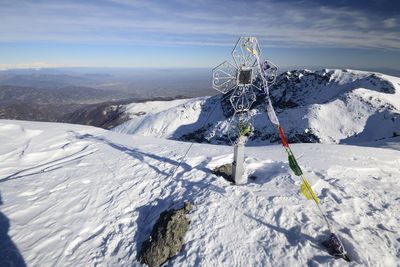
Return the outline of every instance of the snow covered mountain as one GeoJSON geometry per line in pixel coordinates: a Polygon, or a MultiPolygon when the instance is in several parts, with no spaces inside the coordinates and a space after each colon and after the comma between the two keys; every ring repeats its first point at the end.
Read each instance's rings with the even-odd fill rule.
{"type": "MultiPolygon", "coordinates": [[[[313,266],[319,264],[330,266],[344,266],[344,260],[336,260],[321,247],[320,243],[327,233],[324,223],[314,205],[299,194],[299,182],[289,169],[286,154],[279,145],[246,148],[245,175],[257,178],[242,186],[235,186],[211,173],[212,168],[232,161],[232,147],[196,143],[174,176],[170,176],[189,145],[183,142],[133,135],[125,135],[93,127],[65,124],[0,120],[0,238],[0,266],[7,266],[7,260],[30,266],[141,266],[136,258],[139,247],[149,234],[160,213],[170,207],[176,207],[187,201],[193,203],[193,210],[189,215],[191,222],[182,251],[163,266],[313,266]]],[[[332,144],[296,144],[291,147],[299,156],[299,161],[353,261],[348,266],[396,266],[400,260],[400,226],[399,199],[400,155],[399,150],[332,144]]],[[[161,112],[173,121],[174,111],[182,111],[181,120],[198,119],[185,116],[185,111],[191,108],[191,114],[200,113],[199,105],[210,99],[176,102],[176,107],[152,107],[154,121],[161,112]]],[[[376,92],[376,97],[384,93],[376,92]]],[[[166,125],[156,125],[162,129],[166,125]]]]}
{"type": "MultiPolygon", "coordinates": [[[[287,133],[290,142],[351,143],[349,144],[393,138],[400,135],[400,78],[377,73],[349,70],[325,70],[318,71],[302,70],[287,72],[279,75],[276,82],[270,90],[273,103],[277,110],[281,122],[287,133]]],[[[232,115],[233,111],[229,102],[229,95],[223,96],[217,96],[167,102],[151,102],[126,105],[125,115],[132,119],[112,129],[117,132],[174,139],[179,140],[225,144],[229,143],[227,136],[228,126],[226,120],[232,115]],[[210,119],[206,121],[211,112],[210,119]]],[[[261,96],[253,106],[255,131],[248,145],[257,145],[278,142],[278,137],[276,131],[266,116],[264,102],[261,96]]]]}

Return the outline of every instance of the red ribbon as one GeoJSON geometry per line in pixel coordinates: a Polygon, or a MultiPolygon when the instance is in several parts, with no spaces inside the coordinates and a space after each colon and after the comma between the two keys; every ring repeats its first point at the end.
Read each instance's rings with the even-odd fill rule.
{"type": "Polygon", "coordinates": [[[279,128],[279,136],[281,140],[283,146],[287,148],[289,146],[283,131],[283,129],[280,125],[279,128]]]}

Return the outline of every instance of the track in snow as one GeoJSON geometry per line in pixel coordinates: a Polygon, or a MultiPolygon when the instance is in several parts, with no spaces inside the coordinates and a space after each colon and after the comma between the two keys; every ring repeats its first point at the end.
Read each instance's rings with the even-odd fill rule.
{"type": "MultiPolygon", "coordinates": [[[[136,259],[137,251],[161,212],[168,208],[179,206],[184,200],[194,202],[194,210],[190,215],[191,223],[183,250],[166,265],[171,266],[270,266],[316,265],[343,266],[343,261],[333,259],[319,244],[327,233],[324,222],[311,202],[299,195],[299,182],[290,172],[284,152],[279,146],[247,148],[246,175],[257,176],[256,180],[244,186],[235,186],[221,178],[212,175],[210,170],[232,160],[231,147],[195,144],[188,157],[173,177],[169,177],[189,144],[179,142],[118,134],[91,127],[58,124],[4,121],[0,123],[0,137],[3,144],[0,149],[0,191],[3,201],[2,214],[11,223],[7,236],[13,241],[28,265],[109,266],[140,266],[136,259]]],[[[350,265],[395,266],[400,258],[399,252],[400,246],[399,234],[400,216],[396,209],[400,205],[398,178],[400,174],[400,152],[395,150],[337,145],[304,144],[292,146],[295,153],[303,156],[298,159],[339,233],[353,261],[350,265]]]]}

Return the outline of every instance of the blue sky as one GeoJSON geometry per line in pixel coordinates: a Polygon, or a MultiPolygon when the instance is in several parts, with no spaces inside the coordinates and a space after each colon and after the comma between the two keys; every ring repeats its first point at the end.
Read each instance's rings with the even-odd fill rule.
{"type": "Polygon", "coordinates": [[[0,1],[0,68],[27,67],[66,67],[77,66],[100,67],[137,67],[141,68],[164,67],[172,67],[209,68],[230,57],[230,52],[239,36],[256,36],[262,48],[263,56],[272,60],[279,66],[288,67],[318,67],[379,68],[400,69],[400,5],[398,1],[378,0],[331,1],[315,0],[248,1],[176,0],[152,1],[126,0],[60,1],[42,0],[34,1],[14,0],[0,1]]]}

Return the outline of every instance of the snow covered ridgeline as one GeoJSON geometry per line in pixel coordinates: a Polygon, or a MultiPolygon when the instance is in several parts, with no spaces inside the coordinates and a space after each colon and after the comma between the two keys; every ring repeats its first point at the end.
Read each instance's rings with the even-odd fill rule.
{"type": "MultiPolygon", "coordinates": [[[[400,78],[374,73],[350,70],[325,70],[319,71],[299,70],[285,73],[278,76],[276,84],[270,89],[274,105],[277,109],[280,120],[287,133],[290,142],[355,143],[391,138],[400,134],[400,78]]],[[[231,116],[232,112],[228,97],[223,98],[221,107],[221,96],[164,102],[160,101],[126,105],[126,114],[131,117],[131,120],[115,128],[116,132],[135,134],[182,140],[223,144],[228,144],[226,119],[231,116]],[[215,105],[218,105],[206,126],[202,128],[206,117],[213,109],[215,105]]],[[[266,115],[263,101],[261,99],[253,105],[255,130],[250,145],[259,144],[273,143],[279,140],[274,127],[270,124],[266,115]]]]}
{"type": "MultiPolygon", "coordinates": [[[[167,266],[297,266],[320,264],[332,266],[343,266],[344,261],[333,259],[319,244],[325,233],[325,224],[312,202],[305,200],[299,193],[299,183],[289,170],[286,155],[280,146],[247,148],[246,174],[259,177],[245,186],[234,186],[210,173],[212,168],[232,161],[232,147],[196,144],[174,178],[167,178],[189,144],[175,141],[136,136],[127,136],[92,127],[74,125],[0,120],[0,193],[2,198],[1,217],[7,219],[10,226],[5,234],[10,242],[0,241],[1,245],[14,243],[28,266],[141,266],[136,260],[137,251],[150,232],[161,211],[184,201],[192,202],[194,210],[189,215],[191,222],[183,251],[170,261],[167,266]]],[[[391,149],[369,148],[344,145],[299,144],[292,147],[302,167],[354,261],[349,265],[380,266],[396,266],[400,259],[400,251],[399,176],[400,152],[391,149]]]]}

